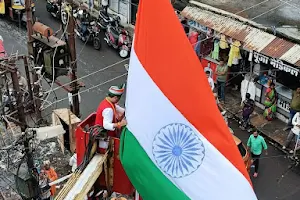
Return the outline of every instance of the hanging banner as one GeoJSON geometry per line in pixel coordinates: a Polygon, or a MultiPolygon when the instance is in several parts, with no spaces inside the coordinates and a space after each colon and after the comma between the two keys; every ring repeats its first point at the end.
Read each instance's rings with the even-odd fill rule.
{"type": "Polygon", "coordinates": [[[0,14],[3,15],[5,14],[5,1],[4,0],[0,0],[0,14]]]}
{"type": "Polygon", "coordinates": [[[300,70],[297,68],[284,63],[282,60],[266,56],[266,55],[259,53],[255,51],[253,51],[253,62],[260,64],[261,63],[268,65],[271,65],[272,67],[277,69],[281,71],[284,71],[291,74],[292,75],[298,77],[300,72],[300,70]]]}

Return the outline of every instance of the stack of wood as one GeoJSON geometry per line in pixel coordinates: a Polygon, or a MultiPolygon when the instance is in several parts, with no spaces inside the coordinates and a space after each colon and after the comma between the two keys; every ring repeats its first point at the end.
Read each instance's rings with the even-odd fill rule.
{"type": "Polygon", "coordinates": [[[96,154],[92,159],[84,170],[83,172],[79,170],[76,170],[60,192],[55,198],[55,200],[80,200],[84,199],[98,178],[102,172],[103,170],[103,165],[106,163],[107,159],[107,153],[105,154],[96,154]]]}

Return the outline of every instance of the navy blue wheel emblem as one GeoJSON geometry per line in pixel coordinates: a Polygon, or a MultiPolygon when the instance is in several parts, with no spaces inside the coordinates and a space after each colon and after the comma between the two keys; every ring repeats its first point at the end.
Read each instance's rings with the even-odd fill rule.
{"type": "Polygon", "coordinates": [[[187,176],[191,174],[197,170],[201,165],[205,156],[205,148],[203,144],[198,135],[191,128],[184,124],[178,123],[172,123],[160,129],[156,135],[153,141],[152,152],[155,160],[160,169],[171,177],[175,178],[179,178],[187,176]]]}

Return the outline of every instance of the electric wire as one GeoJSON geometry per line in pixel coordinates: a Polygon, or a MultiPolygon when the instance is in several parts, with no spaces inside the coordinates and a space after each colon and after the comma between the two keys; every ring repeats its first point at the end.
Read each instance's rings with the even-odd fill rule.
{"type": "MultiPolygon", "coordinates": [[[[77,95],[90,91],[90,90],[106,84],[110,82],[125,76],[128,74],[126,73],[123,74],[118,76],[117,76],[106,81],[100,83],[84,90],[79,92],[77,93],[79,94],[75,94],[73,95],[77,95]]],[[[63,98],[58,100],[54,102],[52,102],[52,104],[54,103],[58,103],[68,99],[68,96],[67,98],[63,98]]],[[[46,109],[50,106],[47,107],[43,109],[46,109]]]]}
{"type": "MultiPolygon", "coordinates": [[[[53,63],[52,66],[53,64],[52,69],[53,67],[52,71],[53,75],[52,73],[52,81],[50,91],[46,97],[44,102],[43,103],[42,102],[41,109],[44,105],[45,100],[46,101],[47,101],[52,91],[54,85],[55,79],[55,70],[54,66],[55,64],[54,60],[55,62],[55,57],[57,52],[58,46],[55,47],[57,48],[55,48],[52,60],[53,63]]],[[[69,10],[67,10],[68,12],[67,24],[66,27],[67,27],[69,23],[70,18],[70,14],[69,10]]],[[[65,28],[65,29],[62,35],[61,36],[60,41],[63,38],[67,30],[67,28],[65,28]]]]}

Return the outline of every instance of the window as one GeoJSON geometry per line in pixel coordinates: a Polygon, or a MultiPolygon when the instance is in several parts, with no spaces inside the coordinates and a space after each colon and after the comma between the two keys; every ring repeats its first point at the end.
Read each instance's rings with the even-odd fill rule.
{"type": "Polygon", "coordinates": [[[237,146],[242,157],[246,156],[247,151],[246,150],[243,144],[242,143],[242,142],[237,146]]]}

